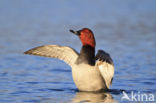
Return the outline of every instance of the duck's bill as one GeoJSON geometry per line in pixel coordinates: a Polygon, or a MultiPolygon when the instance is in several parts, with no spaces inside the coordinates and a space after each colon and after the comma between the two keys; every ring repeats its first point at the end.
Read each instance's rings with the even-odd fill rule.
{"type": "Polygon", "coordinates": [[[77,35],[78,37],[80,35],[80,31],[75,31],[70,29],[69,31],[77,35]]]}

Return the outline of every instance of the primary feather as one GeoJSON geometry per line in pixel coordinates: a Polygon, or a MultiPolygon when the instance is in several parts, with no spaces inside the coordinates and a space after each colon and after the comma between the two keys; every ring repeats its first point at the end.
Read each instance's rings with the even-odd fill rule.
{"type": "Polygon", "coordinates": [[[79,54],[73,49],[69,47],[65,46],[53,45],[43,45],[45,46],[40,46],[29,50],[25,52],[24,53],[26,54],[42,56],[46,57],[57,58],[64,61],[72,67],[76,60],[79,54]]]}

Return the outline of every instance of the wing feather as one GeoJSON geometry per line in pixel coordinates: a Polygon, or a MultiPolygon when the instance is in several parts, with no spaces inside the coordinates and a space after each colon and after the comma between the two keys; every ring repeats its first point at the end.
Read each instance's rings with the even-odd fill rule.
{"type": "Polygon", "coordinates": [[[57,58],[61,60],[62,60],[68,64],[72,67],[76,60],[79,54],[73,49],[69,47],[65,46],[53,45],[42,45],[44,46],[40,46],[29,50],[23,53],[31,55],[43,56],[46,57],[57,58]]]}
{"type": "Polygon", "coordinates": [[[114,74],[114,66],[113,61],[110,56],[109,54],[102,50],[99,50],[96,56],[96,61],[97,59],[96,65],[99,69],[101,74],[103,77],[106,83],[107,88],[109,88],[112,83],[113,78],[114,74]]]}

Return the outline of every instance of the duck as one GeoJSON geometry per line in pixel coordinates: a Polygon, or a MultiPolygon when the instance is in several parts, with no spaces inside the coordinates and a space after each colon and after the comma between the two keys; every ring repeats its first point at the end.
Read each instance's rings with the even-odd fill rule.
{"type": "Polygon", "coordinates": [[[67,46],[55,45],[44,45],[37,47],[31,49],[23,53],[26,54],[40,56],[46,57],[55,58],[62,60],[70,66],[71,68],[73,80],[75,84],[79,91],[93,92],[102,91],[104,90],[105,91],[109,90],[113,80],[114,72],[114,65],[113,61],[111,57],[108,53],[101,49],[97,51],[97,53],[95,56],[95,51],[96,43],[94,35],[92,31],[88,28],[83,28],[77,31],[71,30],[69,30],[69,31],[79,37],[80,40],[82,44],[82,46],[79,54],[76,50],[72,48],[67,46]]]}

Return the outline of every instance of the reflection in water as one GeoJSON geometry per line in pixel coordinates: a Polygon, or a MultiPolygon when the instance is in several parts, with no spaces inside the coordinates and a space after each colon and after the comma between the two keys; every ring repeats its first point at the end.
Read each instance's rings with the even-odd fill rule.
{"type": "Polygon", "coordinates": [[[109,92],[99,93],[85,92],[77,92],[75,97],[73,98],[71,103],[116,103],[116,102],[113,98],[111,94],[109,92]]]}

